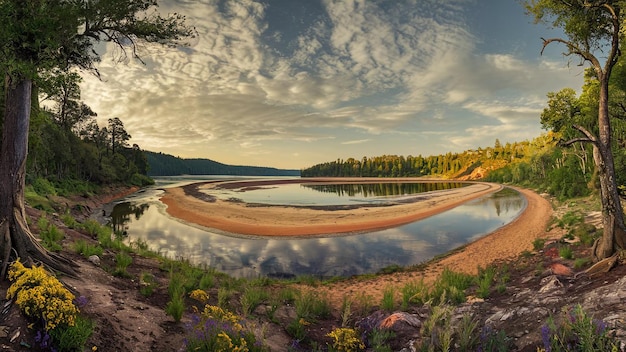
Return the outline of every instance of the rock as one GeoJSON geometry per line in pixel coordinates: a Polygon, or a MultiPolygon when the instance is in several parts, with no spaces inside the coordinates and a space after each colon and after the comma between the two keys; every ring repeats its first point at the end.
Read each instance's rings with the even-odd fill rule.
{"type": "Polygon", "coordinates": [[[99,256],[95,255],[92,255],[88,257],[88,261],[89,261],[95,265],[99,267],[101,262],[99,256]]]}
{"type": "Polygon", "coordinates": [[[574,275],[574,273],[572,269],[560,263],[552,263],[550,266],[550,271],[551,271],[553,275],[568,277],[570,277],[574,275]]]}
{"type": "Polygon", "coordinates": [[[556,275],[554,275],[543,278],[540,283],[541,287],[538,291],[540,293],[546,293],[551,292],[555,290],[563,288],[563,285],[556,275]]]}
{"type": "Polygon", "coordinates": [[[294,306],[280,306],[274,313],[274,319],[279,325],[283,326],[287,326],[292,322],[297,319],[297,314],[294,306]]]}
{"type": "Polygon", "coordinates": [[[420,328],[422,324],[421,320],[415,315],[409,313],[403,312],[397,312],[390,315],[379,323],[378,326],[379,328],[384,329],[394,330],[401,329],[403,325],[407,325],[411,327],[411,329],[420,328]]]}

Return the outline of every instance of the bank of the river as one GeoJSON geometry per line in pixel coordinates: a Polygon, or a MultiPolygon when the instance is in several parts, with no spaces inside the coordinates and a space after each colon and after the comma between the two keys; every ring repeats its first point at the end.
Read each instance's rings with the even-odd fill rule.
{"type": "MultiPolygon", "coordinates": [[[[115,265],[115,251],[107,250],[102,256],[103,264],[97,267],[73,252],[72,245],[76,240],[94,241],[90,236],[64,227],[57,217],[52,219],[66,233],[61,253],[75,260],[79,266],[80,280],[67,280],[79,295],[85,296],[88,303],[80,310],[97,325],[87,347],[96,346],[98,350],[167,351],[178,351],[182,345],[185,335],[184,323],[189,321],[191,311],[187,311],[181,323],[177,323],[163,312],[167,301],[168,273],[162,270],[160,259],[148,259],[132,253],[133,261],[128,270],[130,278],[114,277],[104,270],[105,266],[115,265]],[[139,294],[140,283],[139,276],[146,273],[153,274],[158,285],[150,298],[139,294]]],[[[535,238],[560,237],[564,232],[545,231],[553,210],[548,201],[534,192],[520,189],[527,201],[526,210],[512,223],[460,249],[418,268],[398,273],[354,278],[313,287],[316,292],[325,295],[334,306],[330,319],[315,322],[306,328],[308,338],[320,338],[321,347],[329,340],[323,335],[333,327],[341,326],[341,305],[345,297],[359,303],[359,295],[370,297],[374,308],[380,304],[383,291],[393,286],[397,288],[412,280],[431,280],[445,267],[464,272],[475,272],[478,265],[484,266],[516,259],[524,250],[532,250],[532,243],[535,238]]],[[[35,344],[35,332],[28,328],[29,321],[23,319],[13,306],[1,325],[0,343],[5,350],[30,351],[35,344]]],[[[276,324],[275,319],[285,318],[275,315],[272,320],[260,312],[254,311],[255,321],[262,326],[264,339],[272,347],[272,351],[285,351],[293,338],[287,334],[286,324],[276,324]]],[[[507,285],[507,292],[489,302],[492,306],[496,304],[504,311],[519,309],[525,302],[515,302],[509,307],[505,298],[513,295],[513,291],[509,292],[509,287],[523,286],[526,291],[539,289],[540,276],[528,281],[528,272],[519,272],[515,269],[510,272],[511,280],[507,285]]],[[[534,322],[514,327],[510,324],[507,336],[526,336],[540,331],[541,324],[534,315],[534,322]]],[[[587,288],[596,288],[604,282],[611,282],[615,279],[598,279],[570,293],[581,296],[587,288]]],[[[482,325],[494,313],[489,310],[482,311],[474,310],[473,317],[482,325]]],[[[537,254],[523,263],[532,269],[546,259],[543,255],[537,254]]],[[[32,224],[36,224],[36,219],[43,214],[33,209],[28,209],[32,224]]],[[[210,289],[209,295],[212,300],[217,300],[219,284],[210,289]]],[[[560,312],[562,308],[558,303],[552,303],[545,311],[560,312]]],[[[240,293],[234,292],[231,303],[236,311],[240,293]]],[[[529,348],[536,349],[532,343],[540,343],[540,339],[529,340],[529,348]]],[[[279,311],[285,313],[294,308],[280,306],[279,311]]],[[[349,321],[352,325],[359,316],[353,315],[349,321]]],[[[90,203],[90,209],[98,209],[95,203],[90,203]]],[[[283,290],[281,283],[274,289],[283,290]]],[[[607,315],[593,315],[599,319],[607,315]]],[[[34,232],[39,233],[34,225],[34,232]]],[[[3,293],[7,286],[2,286],[3,293]]]]}
{"type": "MultiPolygon", "coordinates": [[[[208,197],[202,190],[211,190],[212,188],[228,186],[228,182],[211,182],[166,189],[161,201],[167,205],[167,214],[187,222],[236,234],[272,236],[298,236],[342,233],[377,230],[394,227],[423,219],[450,209],[470,200],[501,190],[501,185],[486,183],[474,183],[468,186],[416,195],[408,201],[386,206],[378,206],[364,205],[347,209],[332,207],[313,209],[305,207],[253,205],[208,197]]],[[[237,186],[252,189],[261,185],[266,185],[298,182],[303,183],[311,182],[306,179],[297,180],[276,180],[271,183],[255,181],[237,181],[237,186]]],[[[361,183],[368,181],[361,179],[315,179],[316,183],[349,182],[361,183]]],[[[376,179],[369,182],[380,182],[398,181],[398,179],[376,179]]],[[[421,179],[409,179],[404,182],[425,182],[421,179]]]]}

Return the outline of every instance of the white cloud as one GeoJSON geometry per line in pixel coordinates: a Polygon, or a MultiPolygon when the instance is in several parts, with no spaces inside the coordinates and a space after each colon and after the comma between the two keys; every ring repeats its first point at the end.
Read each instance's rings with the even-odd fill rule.
{"type": "MultiPolygon", "coordinates": [[[[308,28],[288,28],[294,32],[269,31],[270,21],[288,21],[284,18],[271,18],[272,1],[267,6],[251,0],[209,1],[177,1],[162,5],[161,9],[186,15],[190,24],[196,27],[199,36],[186,48],[144,47],[140,53],[147,65],[131,61],[125,64],[116,64],[110,55],[105,55],[99,67],[105,83],[87,75],[83,86],[84,98],[103,121],[114,116],[121,117],[134,142],[149,150],[179,150],[178,154],[205,156],[208,150],[225,153],[262,164],[261,157],[277,150],[279,144],[305,143],[300,148],[312,148],[315,141],[325,141],[318,148],[330,148],[329,140],[341,145],[376,146],[378,138],[392,134],[432,133],[432,139],[445,129],[455,145],[462,146],[480,142],[480,133],[512,135],[516,129],[534,131],[547,92],[567,86],[578,87],[582,78],[576,75],[578,68],[567,69],[565,63],[541,58],[536,61],[523,60],[511,53],[479,53],[463,18],[472,1],[452,0],[443,2],[418,0],[390,2],[323,0],[321,13],[307,14],[308,28]]],[[[308,153],[291,149],[289,155],[308,153]]]]}

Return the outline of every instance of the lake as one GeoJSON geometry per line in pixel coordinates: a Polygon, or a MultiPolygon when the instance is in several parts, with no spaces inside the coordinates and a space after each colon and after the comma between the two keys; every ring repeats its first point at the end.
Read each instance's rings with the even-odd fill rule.
{"type": "MultiPolygon", "coordinates": [[[[346,276],[376,272],[383,268],[393,265],[407,266],[419,264],[473,241],[514,220],[525,207],[525,200],[518,192],[507,189],[485,197],[470,201],[460,206],[420,221],[389,229],[363,233],[326,236],[313,236],[294,238],[282,238],[239,236],[183,223],[165,214],[165,205],[158,200],[163,191],[159,188],[179,186],[195,182],[217,179],[232,179],[232,177],[177,177],[157,179],[157,184],[132,195],[116,203],[111,214],[111,219],[116,230],[126,232],[129,241],[139,240],[144,241],[153,249],[168,257],[189,259],[192,263],[213,267],[232,276],[251,278],[262,276],[287,277],[310,275],[321,277],[346,276]]],[[[257,201],[275,202],[278,198],[284,205],[287,199],[297,198],[299,202],[309,205],[322,200],[303,199],[302,195],[312,191],[322,194],[326,202],[333,197],[343,202],[383,201],[385,197],[403,197],[412,192],[407,188],[389,195],[373,194],[368,189],[367,194],[333,190],[317,191],[309,187],[292,184],[287,187],[265,187],[252,191],[220,190],[220,197],[235,197],[249,201],[253,197],[258,197],[257,201]],[[342,197],[340,193],[349,194],[351,200],[342,197]]]]}

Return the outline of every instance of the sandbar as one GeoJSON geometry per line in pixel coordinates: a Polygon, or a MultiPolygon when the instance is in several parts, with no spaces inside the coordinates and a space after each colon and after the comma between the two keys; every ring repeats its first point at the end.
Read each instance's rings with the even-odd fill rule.
{"type": "MultiPolygon", "coordinates": [[[[423,193],[404,201],[384,206],[374,206],[362,205],[345,209],[336,207],[311,207],[249,204],[214,198],[199,190],[220,187],[229,187],[225,182],[207,182],[166,189],[160,201],[167,205],[167,213],[171,216],[186,222],[234,234],[258,236],[302,236],[342,234],[378,230],[394,227],[423,219],[450,209],[469,201],[492,193],[502,189],[501,185],[483,182],[475,182],[463,187],[423,193]]],[[[454,182],[456,181],[397,178],[374,179],[360,178],[320,178],[310,179],[302,178],[287,180],[265,180],[237,181],[232,187],[245,187],[249,189],[274,184],[300,182],[353,183],[374,182],[454,182]]]]}

